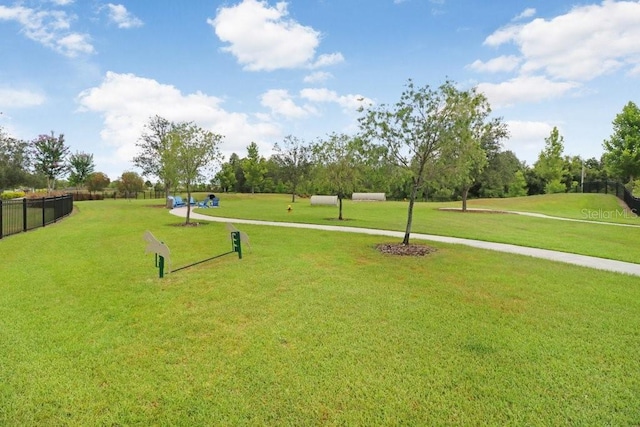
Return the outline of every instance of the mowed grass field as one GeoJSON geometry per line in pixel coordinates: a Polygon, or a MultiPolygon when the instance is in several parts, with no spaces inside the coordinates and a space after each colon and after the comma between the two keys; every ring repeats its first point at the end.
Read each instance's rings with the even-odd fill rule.
{"type": "MultiPolygon", "coordinates": [[[[634,277],[453,245],[432,244],[438,251],[421,258],[384,256],[374,246],[391,240],[374,236],[237,224],[251,238],[251,249],[245,248],[242,260],[232,253],[224,224],[204,223],[197,227],[180,227],[183,219],[169,215],[159,201],[81,201],[75,213],[58,224],[0,240],[0,425],[461,425],[635,425],[640,423],[640,281],[634,277]],[[173,269],[195,264],[159,279],[152,255],[144,253],[143,234],[148,229],[171,248],[173,269]]],[[[336,208],[309,208],[307,199],[296,203],[288,214],[286,196],[223,196],[215,214],[284,221],[299,220],[336,225],[336,208]]],[[[479,233],[478,227],[496,227],[483,233],[504,240],[520,236],[516,231],[505,237],[492,218],[519,220],[515,215],[445,213],[421,203],[414,231],[436,233],[430,227],[443,223],[443,232],[458,229],[460,234],[479,233]]],[[[403,230],[406,203],[345,204],[345,225],[403,230]]],[[[622,247],[637,229],[576,223],[583,238],[596,246],[605,242],[595,230],[606,230],[622,247]]],[[[597,197],[589,209],[609,209],[610,199],[597,197]]],[[[549,232],[558,233],[569,223],[547,220],[549,232]]],[[[528,233],[527,225],[540,226],[542,220],[525,218],[520,235],[528,233]]],[[[590,246],[575,240],[575,247],[590,246]]]]}
{"type": "MultiPolygon", "coordinates": [[[[474,239],[548,249],[637,263],[640,259],[640,218],[624,211],[615,196],[599,194],[561,194],[507,199],[485,199],[469,201],[469,208],[493,209],[500,211],[521,211],[538,213],[586,222],[561,221],[502,213],[465,213],[440,210],[444,208],[460,208],[460,203],[416,203],[414,210],[412,232],[474,239]],[[627,226],[617,226],[613,223],[627,226]]],[[[221,196],[221,209],[198,209],[199,213],[233,218],[260,219],[287,222],[298,222],[404,231],[406,226],[408,202],[353,202],[344,199],[343,212],[344,222],[337,221],[339,208],[331,206],[311,206],[309,199],[297,199],[296,203],[290,203],[291,197],[283,195],[264,195],[230,194],[221,196]],[[291,204],[292,212],[286,211],[291,204]]]]}

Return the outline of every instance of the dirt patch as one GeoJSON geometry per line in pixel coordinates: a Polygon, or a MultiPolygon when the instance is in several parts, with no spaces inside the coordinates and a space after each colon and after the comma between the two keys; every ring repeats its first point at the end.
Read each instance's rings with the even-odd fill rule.
{"type": "Polygon", "coordinates": [[[414,244],[405,245],[401,243],[385,243],[376,245],[377,250],[384,254],[402,256],[425,256],[429,254],[437,251],[437,249],[426,245],[414,244]]]}

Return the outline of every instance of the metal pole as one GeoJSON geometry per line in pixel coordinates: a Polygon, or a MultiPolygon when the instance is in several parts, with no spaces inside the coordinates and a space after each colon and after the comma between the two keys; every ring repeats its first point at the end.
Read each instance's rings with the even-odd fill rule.
{"type": "Polygon", "coordinates": [[[584,193],[584,160],[582,160],[582,164],[581,181],[581,193],[584,193]]]}

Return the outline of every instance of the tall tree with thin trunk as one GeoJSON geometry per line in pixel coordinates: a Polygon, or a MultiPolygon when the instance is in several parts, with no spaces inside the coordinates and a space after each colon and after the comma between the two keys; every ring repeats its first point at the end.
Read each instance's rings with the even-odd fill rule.
{"type": "Polygon", "coordinates": [[[69,149],[65,144],[64,135],[60,134],[56,138],[52,130],[51,135],[41,135],[32,141],[33,159],[35,171],[43,174],[47,179],[47,191],[51,193],[56,179],[64,173],[67,169],[66,159],[69,153],[69,149]]]}
{"type": "Polygon", "coordinates": [[[82,152],[77,152],[69,157],[69,181],[71,185],[83,187],[85,186],[88,178],[94,172],[95,166],[93,160],[93,155],[82,152]]]}
{"type": "Polygon", "coordinates": [[[189,201],[191,200],[191,193],[193,186],[202,176],[205,168],[214,166],[214,163],[219,162],[221,158],[219,146],[223,136],[206,130],[190,122],[191,123],[177,123],[169,134],[169,148],[165,152],[166,161],[174,165],[179,180],[185,187],[187,191],[187,214],[185,224],[189,224],[191,208],[189,201]]]}
{"type": "Polygon", "coordinates": [[[417,88],[410,79],[398,102],[391,106],[386,104],[370,107],[360,119],[360,125],[363,137],[373,143],[386,145],[389,157],[396,165],[406,170],[411,180],[411,187],[406,226],[403,244],[409,244],[413,217],[413,211],[416,198],[431,173],[435,172],[435,167],[445,146],[451,139],[450,135],[455,122],[456,107],[449,95],[456,90],[452,82],[446,82],[435,90],[427,86],[417,88]]]}
{"type": "Polygon", "coordinates": [[[338,219],[343,221],[343,200],[351,194],[356,189],[358,182],[361,168],[364,163],[361,155],[362,149],[362,140],[345,134],[334,134],[329,135],[326,140],[320,141],[313,146],[313,156],[317,179],[319,180],[322,186],[329,189],[329,191],[338,196],[339,206],[339,212],[338,219]]]}
{"type": "Polygon", "coordinates": [[[280,169],[280,172],[284,182],[288,185],[292,197],[291,201],[295,203],[295,198],[298,185],[301,181],[309,172],[311,164],[310,159],[311,152],[309,146],[305,145],[303,141],[293,136],[289,135],[284,138],[282,144],[275,144],[273,158],[280,169]]]}
{"type": "Polygon", "coordinates": [[[141,169],[144,176],[156,176],[163,182],[165,190],[165,196],[168,197],[173,187],[176,183],[175,169],[171,166],[175,165],[162,155],[167,151],[170,142],[168,136],[171,131],[174,124],[162,117],[157,115],[149,119],[144,131],[136,145],[139,150],[138,154],[133,159],[133,164],[137,167],[141,169]]]}
{"type": "Polygon", "coordinates": [[[488,162],[487,153],[491,151],[497,151],[500,146],[500,141],[508,136],[507,126],[498,118],[490,119],[491,108],[485,96],[474,89],[461,91],[453,87],[447,87],[447,96],[454,111],[449,134],[449,141],[443,148],[443,176],[447,183],[455,185],[461,191],[462,201],[462,211],[466,213],[469,189],[477,181],[488,162]]]}

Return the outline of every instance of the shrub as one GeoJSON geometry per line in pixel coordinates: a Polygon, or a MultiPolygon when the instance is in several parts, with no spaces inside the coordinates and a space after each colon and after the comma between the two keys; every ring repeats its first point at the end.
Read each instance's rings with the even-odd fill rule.
{"type": "Polygon", "coordinates": [[[5,191],[0,194],[0,199],[4,200],[8,200],[13,199],[25,197],[25,193],[22,191],[5,191]]]}

